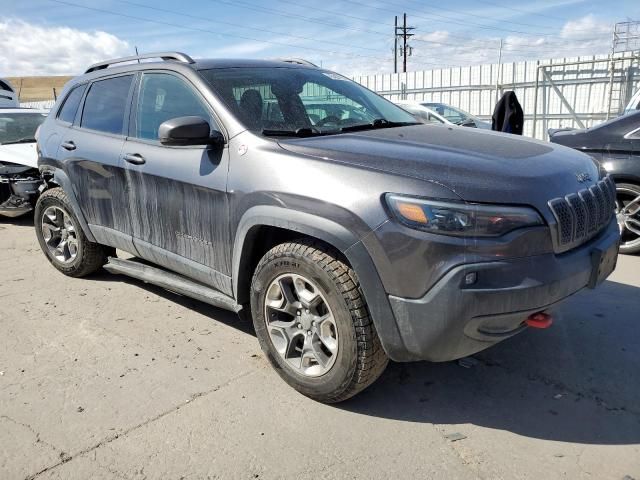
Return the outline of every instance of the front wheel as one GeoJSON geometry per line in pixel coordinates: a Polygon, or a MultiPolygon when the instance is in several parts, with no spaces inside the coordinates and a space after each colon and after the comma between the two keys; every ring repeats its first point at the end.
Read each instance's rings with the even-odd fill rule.
{"type": "Polygon", "coordinates": [[[348,399],[374,382],[384,370],[388,361],[371,319],[355,273],[340,257],[336,251],[318,242],[303,239],[296,242],[284,243],[273,248],[261,259],[253,276],[251,306],[255,330],[262,349],[280,376],[291,386],[306,396],[325,403],[334,403],[348,399]]]}
{"type": "Polygon", "coordinates": [[[634,254],[640,252],[640,186],[632,184],[616,183],[616,214],[621,233],[621,239],[620,252],[626,254],[634,254]]]}
{"type": "Polygon", "coordinates": [[[94,272],[99,269],[106,263],[108,255],[115,255],[115,249],[88,241],[75,215],[65,192],[60,188],[53,188],[42,193],[37,202],[34,215],[34,223],[37,237],[42,250],[52,265],[61,272],[72,277],[81,277],[94,272]]]}

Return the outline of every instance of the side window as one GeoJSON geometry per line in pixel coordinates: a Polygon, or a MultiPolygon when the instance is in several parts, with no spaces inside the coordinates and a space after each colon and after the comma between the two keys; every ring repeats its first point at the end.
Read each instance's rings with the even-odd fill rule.
{"type": "Polygon", "coordinates": [[[199,116],[212,123],[211,117],[203,102],[188,84],[174,75],[158,73],[143,74],[138,100],[135,135],[138,138],[154,140],[158,139],[158,128],[164,122],[173,118],[187,116],[199,116]]]}
{"type": "Polygon", "coordinates": [[[62,121],[70,124],[74,121],[81,99],[87,85],[80,85],[71,90],[71,91],[67,96],[58,114],[58,119],[62,121]]]}
{"type": "Polygon", "coordinates": [[[108,133],[119,134],[123,132],[124,119],[130,87],[133,79],[133,75],[128,75],[97,81],[91,84],[90,88],[85,100],[81,123],[81,127],[100,131],[108,133]]]}

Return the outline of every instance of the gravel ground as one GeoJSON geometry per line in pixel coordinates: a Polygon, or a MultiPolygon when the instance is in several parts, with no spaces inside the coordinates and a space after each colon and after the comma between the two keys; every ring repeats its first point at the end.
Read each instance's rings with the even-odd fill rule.
{"type": "Polygon", "coordinates": [[[474,357],[478,361],[468,369],[455,363],[391,364],[379,381],[357,397],[335,407],[307,400],[285,385],[264,360],[250,326],[232,314],[124,277],[100,274],[87,279],[65,278],[46,262],[37,244],[30,218],[0,221],[0,480],[29,478],[50,479],[349,478],[528,478],[640,479],[640,257],[621,256],[617,272],[597,291],[582,291],[564,304],[552,329],[528,331],[474,357]]]}

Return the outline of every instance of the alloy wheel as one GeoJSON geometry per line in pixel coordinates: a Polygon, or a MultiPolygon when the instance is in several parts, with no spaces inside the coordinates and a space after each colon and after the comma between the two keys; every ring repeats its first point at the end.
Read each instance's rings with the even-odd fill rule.
{"type": "Polygon", "coordinates": [[[279,355],[297,372],[310,377],[318,377],[328,372],[335,362],[339,347],[337,326],[332,312],[324,296],[312,281],[298,274],[284,274],[273,280],[267,289],[264,304],[264,313],[267,330],[272,343],[279,355]]]}
{"type": "Polygon", "coordinates": [[[41,224],[42,234],[48,250],[51,256],[61,263],[66,264],[73,262],[77,258],[79,247],[76,225],[72,218],[61,207],[51,206],[46,209],[42,215],[41,224]]]}

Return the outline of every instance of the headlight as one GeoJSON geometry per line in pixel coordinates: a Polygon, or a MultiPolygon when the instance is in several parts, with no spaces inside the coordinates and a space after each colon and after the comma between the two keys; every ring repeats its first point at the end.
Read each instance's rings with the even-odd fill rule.
{"type": "Polygon", "coordinates": [[[408,227],[434,233],[457,236],[484,237],[494,237],[503,235],[515,229],[526,227],[544,225],[543,220],[537,212],[531,208],[494,205],[472,204],[453,202],[446,202],[408,197],[388,193],[385,197],[386,202],[396,218],[402,223],[408,227]]]}

